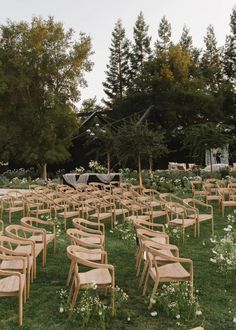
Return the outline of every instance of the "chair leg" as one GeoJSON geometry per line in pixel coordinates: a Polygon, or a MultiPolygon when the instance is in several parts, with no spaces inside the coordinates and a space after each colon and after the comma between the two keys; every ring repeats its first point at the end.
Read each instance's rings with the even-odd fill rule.
{"type": "Polygon", "coordinates": [[[146,276],[146,278],[143,290],[142,295],[144,296],[146,292],[148,284],[149,276],[149,269],[146,276]]]}
{"type": "Polygon", "coordinates": [[[71,265],[70,266],[68,275],[66,285],[68,287],[71,280],[71,279],[73,272],[74,268],[74,264],[73,261],[71,261],[71,265]]]}
{"type": "Polygon", "coordinates": [[[158,280],[156,280],[154,285],[150,299],[150,303],[149,304],[148,309],[151,309],[153,302],[152,301],[155,294],[156,293],[159,282],[159,278],[158,280]]]}
{"type": "Polygon", "coordinates": [[[146,261],[144,265],[144,267],[141,277],[139,285],[139,288],[142,286],[144,279],[148,266],[148,262],[146,261]]]}
{"type": "Polygon", "coordinates": [[[19,325],[22,326],[23,322],[23,292],[20,292],[19,290],[19,325]]]}

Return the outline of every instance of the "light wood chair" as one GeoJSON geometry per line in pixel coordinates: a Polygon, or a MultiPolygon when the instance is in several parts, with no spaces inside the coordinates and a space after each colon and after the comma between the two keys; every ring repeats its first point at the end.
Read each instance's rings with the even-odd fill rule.
{"type": "Polygon", "coordinates": [[[12,214],[21,212],[23,215],[24,217],[25,209],[25,208],[21,200],[19,200],[19,204],[15,204],[17,203],[16,199],[12,196],[8,196],[6,195],[1,198],[2,209],[2,213],[6,212],[8,215],[9,224],[10,222],[11,224],[12,214]]]}
{"type": "MultiPolygon", "coordinates": [[[[142,257],[143,256],[144,265],[142,273],[139,284],[139,287],[141,287],[143,283],[147,271],[148,265],[148,257],[147,259],[148,248],[153,247],[151,248],[155,249],[162,251],[165,254],[170,256],[174,256],[179,257],[179,250],[177,246],[176,245],[168,244],[163,244],[155,242],[151,240],[147,240],[145,236],[143,238],[140,234],[139,237],[139,241],[142,247],[141,247],[143,251],[142,257]]],[[[160,265],[166,264],[167,261],[161,257],[156,257],[156,262],[160,265]]]]}
{"type": "Polygon", "coordinates": [[[214,235],[214,221],[213,210],[213,206],[205,203],[199,200],[191,198],[187,198],[185,199],[184,200],[184,204],[188,207],[192,208],[196,211],[197,217],[197,223],[198,233],[198,237],[200,237],[200,223],[208,220],[211,221],[212,227],[212,235],[214,235]]]}
{"type": "Polygon", "coordinates": [[[25,260],[23,257],[15,256],[13,257],[0,255],[0,260],[7,261],[17,260],[22,262],[24,266],[23,269],[23,273],[17,272],[16,271],[2,270],[0,268],[0,297],[3,297],[18,296],[19,302],[19,325],[22,326],[23,322],[23,303],[24,303],[26,299],[25,294],[25,279],[26,275],[25,260]]]}
{"type": "Polygon", "coordinates": [[[4,223],[1,219],[0,221],[0,235],[3,235],[4,229],[4,223]]]}
{"type": "MultiPolygon", "coordinates": [[[[103,263],[107,263],[107,253],[104,249],[103,245],[100,245],[83,241],[83,239],[81,239],[81,234],[79,230],[72,228],[68,229],[67,230],[67,237],[69,240],[71,245],[77,245],[84,249],[83,251],[76,253],[76,255],[86,259],[92,261],[103,263]],[[94,253],[92,254],[87,253],[88,249],[94,251],[94,253]]],[[[66,285],[69,286],[74,269],[74,265],[72,260],[71,263],[67,279],[66,285]]]]}
{"type": "Polygon", "coordinates": [[[236,188],[231,188],[227,187],[229,188],[223,188],[219,189],[220,202],[221,206],[222,215],[224,218],[225,212],[225,207],[236,207],[236,188]]]}
{"type": "MultiPolygon", "coordinates": [[[[30,289],[30,281],[33,282],[33,278],[34,274],[33,271],[34,257],[33,244],[29,244],[29,242],[28,241],[18,240],[13,239],[9,237],[4,236],[0,236],[0,254],[11,256],[19,256],[24,258],[25,262],[26,269],[27,275],[26,279],[27,287],[27,297],[29,297],[30,289]],[[29,248],[29,252],[23,252],[20,250],[25,249],[25,247],[29,248]]],[[[22,261],[17,260],[13,259],[15,260],[10,260],[2,261],[2,263],[0,263],[0,269],[2,270],[23,271],[23,265],[22,261]]]]}
{"type": "Polygon", "coordinates": [[[155,230],[151,230],[146,228],[145,229],[141,228],[136,228],[136,233],[138,244],[137,252],[136,253],[136,265],[137,271],[136,275],[138,276],[141,268],[141,264],[143,259],[143,247],[142,245],[143,241],[148,240],[158,243],[163,244],[169,244],[169,237],[166,233],[155,230]]]}
{"type": "MultiPolygon", "coordinates": [[[[46,245],[44,248],[44,254],[45,254],[44,258],[44,263],[46,263],[47,249],[47,245],[52,242],[53,244],[53,249],[54,255],[56,252],[56,227],[54,222],[50,221],[44,221],[44,220],[32,217],[22,217],[20,221],[21,225],[22,225],[28,228],[36,230],[39,229],[43,231],[46,237],[46,245]],[[49,227],[50,231],[47,231],[49,227]]],[[[42,242],[42,236],[41,234],[37,236],[35,234],[32,239],[36,242],[42,242]]]]}
{"type": "Polygon", "coordinates": [[[34,269],[34,278],[36,278],[36,259],[42,251],[42,265],[45,266],[45,252],[46,240],[46,236],[45,232],[41,229],[33,229],[20,225],[10,225],[5,228],[5,233],[7,236],[12,238],[16,240],[21,240],[29,242],[29,244],[24,246],[19,247],[18,246],[17,251],[29,253],[31,250],[30,242],[33,243],[34,269]]]}
{"type": "MultiPolygon", "coordinates": [[[[69,302],[72,297],[71,308],[72,310],[75,305],[80,288],[81,289],[87,289],[91,287],[93,283],[97,283],[96,284],[98,288],[102,288],[111,289],[112,299],[112,315],[116,314],[115,313],[115,301],[114,297],[115,279],[115,270],[113,265],[107,264],[103,264],[90,261],[89,260],[76,255],[79,252],[83,252],[82,248],[78,246],[73,245],[67,247],[67,254],[70,259],[73,260],[74,266],[74,276],[70,291],[69,298],[69,302]],[[80,272],[80,266],[84,266],[90,269],[87,271],[80,272]]],[[[87,251],[90,255],[95,253],[92,251],[87,251]]]]}
{"type": "Polygon", "coordinates": [[[217,181],[216,180],[214,181],[208,181],[205,183],[204,183],[203,187],[206,193],[205,198],[207,204],[210,201],[218,201],[220,204],[221,196],[219,194],[219,189],[217,185],[217,181]]]}
{"type": "Polygon", "coordinates": [[[166,208],[167,214],[168,224],[171,225],[182,228],[183,238],[184,240],[185,228],[191,226],[195,227],[194,228],[194,237],[196,237],[197,221],[197,214],[196,210],[177,203],[173,203],[171,204],[166,204],[166,208]]]}
{"type": "Polygon", "coordinates": [[[204,199],[205,201],[206,192],[203,187],[203,181],[201,180],[192,180],[194,181],[190,181],[192,190],[192,198],[196,199],[199,195],[199,197],[204,199]]]}
{"type": "Polygon", "coordinates": [[[100,237],[100,241],[103,246],[105,245],[105,225],[102,223],[98,223],[81,218],[74,218],[72,221],[73,225],[75,228],[87,233],[90,234],[98,235],[100,237]]]}
{"type": "Polygon", "coordinates": [[[154,281],[154,286],[152,290],[149,306],[149,310],[152,306],[152,302],[157,289],[160,282],[175,282],[186,281],[190,282],[190,295],[193,296],[193,263],[191,259],[183,258],[176,257],[167,255],[161,250],[155,249],[151,247],[146,247],[147,251],[148,263],[148,269],[143,290],[143,296],[146,293],[148,285],[149,277],[154,281]],[[156,258],[161,258],[167,262],[163,265],[159,265],[156,258]],[[189,272],[183,267],[182,263],[187,263],[189,266],[189,272]]]}

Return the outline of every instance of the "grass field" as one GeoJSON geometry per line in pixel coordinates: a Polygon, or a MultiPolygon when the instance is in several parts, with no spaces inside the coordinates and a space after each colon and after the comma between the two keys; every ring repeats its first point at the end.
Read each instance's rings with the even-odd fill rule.
{"type": "MultiPolygon", "coordinates": [[[[187,324],[181,323],[181,327],[176,325],[176,320],[169,319],[160,313],[156,317],[152,317],[138,287],[138,283],[135,273],[135,245],[126,245],[124,241],[116,238],[109,232],[109,224],[106,224],[106,249],[108,253],[109,262],[115,266],[116,272],[116,284],[128,293],[129,297],[126,309],[132,319],[128,322],[124,317],[112,319],[107,325],[107,329],[156,329],[160,330],[189,329],[195,326],[202,324],[206,330],[221,330],[236,329],[236,324],[233,323],[233,315],[228,311],[236,307],[236,272],[229,273],[225,276],[217,272],[217,266],[209,261],[212,255],[210,250],[211,244],[209,240],[211,231],[211,223],[201,223],[201,239],[193,238],[192,228],[187,230],[188,237],[180,246],[180,256],[192,258],[194,267],[194,287],[199,290],[199,298],[203,315],[201,319],[187,324]]],[[[24,307],[24,324],[21,329],[39,330],[44,329],[79,329],[77,320],[71,320],[63,313],[59,313],[60,300],[57,291],[65,286],[69,265],[69,261],[66,255],[66,247],[68,243],[64,232],[58,238],[56,255],[52,254],[52,247],[49,247],[46,267],[42,268],[40,256],[37,262],[37,278],[31,286],[31,294],[24,307]]],[[[16,298],[0,298],[0,330],[18,329],[18,303],[16,298]]],[[[218,206],[215,202],[214,206],[215,216],[215,230],[217,234],[223,235],[223,228],[226,222],[220,215],[218,206]]],[[[18,223],[20,218],[15,217],[13,222],[18,223]]],[[[90,329],[99,329],[95,323],[90,329]]]]}

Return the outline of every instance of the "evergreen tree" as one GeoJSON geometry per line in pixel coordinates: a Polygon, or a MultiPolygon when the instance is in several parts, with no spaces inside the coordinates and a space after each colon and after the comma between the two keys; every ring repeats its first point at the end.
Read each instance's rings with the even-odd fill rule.
{"type": "Polygon", "coordinates": [[[224,52],[224,70],[230,82],[232,83],[234,90],[236,90],[236,8],[234,8],[231,15],[230,27],[231,29],[231,34],[227,36],[226,41],[224,52]]]}
{"type": "Polygon", "coordinates": [[[193,46],[192,38],[189,33],[190,30],[189,29],[186,25],[184,25],[180,40],[180,42],[179,43],[182,48],[186,50],[192,50],[193,46]]]}
{"type": "Polygon", "coordinates": [[[133,31],[134,44],[133,44],[131,56],[131,76],[130,83],[131,89],[138,91],[144,91],[144,65],[146,60],[150,58],[151,53],[151,49],[150,45],[151,37],[148,36],[148,25],[146,25],[143,14],[141,11],[136,21],[133,31]]]}
{"type": "Polygon", "coordinates": [[[157,53],[161,52],[161,53],[165,52],[163,53],[167,52],[171,44],[171,25],[168,21],[164,15],[163,18],[162,18],[159,26],[158,33],[159,38],[156,43],[156,49],[157,53]]]}
{"type": "Polygon", "coordinates": [[[109,64],[107,66],[106,76],[106,80],[103,84],[104,88],[104,91],[108,97],[108,101],[103,101],[110,107],[116,99],[122,99],[125,95],[127,90],[129,75],[129,61],[130,57],[129,48],[129,42],[125,34],[125,29],[123,28],[121,20],[118,20],[112,33],[112,40],[110,50],[109,64]]]}
{"type": "Polygon", "coordinates": [[[202,73],[204,78],[205,78],[207,91],[208,90],[215,92],[214,91],[218,90],[220,83],[222,80],[223,75],[222,74],[222,64],[220,50],[217,46],[217,43],[215,35],[213,26],[209,25],[207,29],[207,33],[204,39],[205,46],[206,48],[203,54],[201,62],[202,73]]]}

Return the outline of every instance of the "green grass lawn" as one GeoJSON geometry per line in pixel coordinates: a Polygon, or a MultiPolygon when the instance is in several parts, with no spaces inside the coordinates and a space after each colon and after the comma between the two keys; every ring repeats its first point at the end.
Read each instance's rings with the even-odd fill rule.
{"type": "MultiPolygon", "coordinates": [[[[228,312],[232,305],[236,308],[236,272],[231,272],[226,276],[217,272],[217,266],[209,261],[212,256],[210,249],[212,245],[209,241],[211,230],[211,224],[207,222],[201,225],[201,239],[193,238],[193,231],[189,228],[185,233],[189,235],[180,246],[180,256],[192,258],[194,267],[194,287],[199,290],[199,297],[203,317],[187,324],[183,323],[178,327],[175,320],[170,319],[158,312],[158,317],[152,317],[147,308],[147,304],[141,294],[135,272],[135,255],[136,245],[128,245],[123,241],[116,238],[109,231],[109,224],[106,224],[106,249],[108,253],[109,262],[115,266],[116,272],[116,284],[128,293],[129,299],[126,308],[131,318],[130,323],[123,317],[114,319],[107,325],[107,329],[156,329],[160,330],[177,329],[189,329],[195,326],[202,324],[206,330],[236,329],[236,325],[233,322],[233,315],[228,312]]],[[[64,232],[57,240],[57,251],[54,256],[49,246],[46,267],[42,268],[40,256],[37,261],[37,278],[31,286],[31,294],[24,307],[24,326],[20,329],[78,329],[78,321],[69,320],[65,313],[59,313],[60,300],[57,291],[65,286],[69,265],[69,261],[66,255],[66,247],[68,243],[64,232]]],[[[11,329],[18,329],[18,303],[17,298],[0,298],[0,329],[6,330],[11,329]]],[[[223,235],[223,228],[226,222],[220,215],[218,204],[214,203],[215,217],[215,230],[217,234],[223,235]]],[[[20,218],[15,217],[13,222],[18,223],[20,218]]],[[[97,329],[97,325],[95,324],[91,329],[97,329]]],[[[153,282],[150,281],[150,290],[153,282]]]]}

